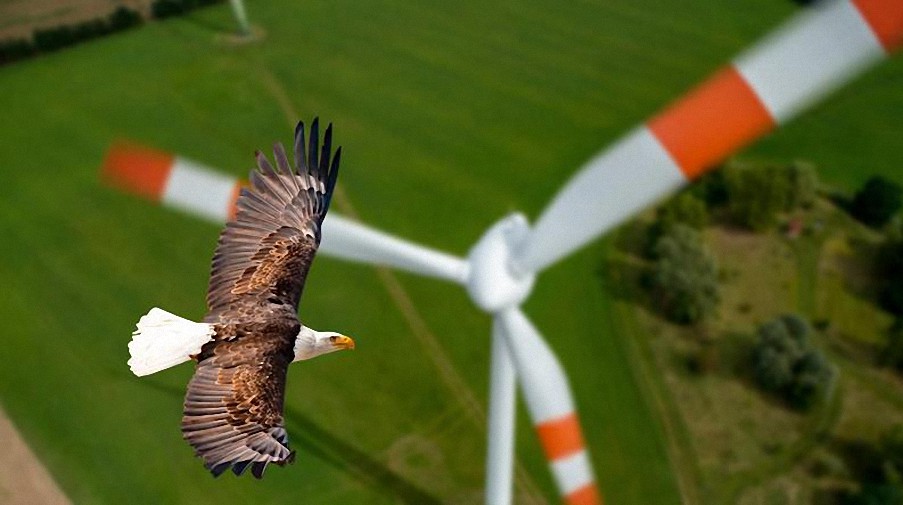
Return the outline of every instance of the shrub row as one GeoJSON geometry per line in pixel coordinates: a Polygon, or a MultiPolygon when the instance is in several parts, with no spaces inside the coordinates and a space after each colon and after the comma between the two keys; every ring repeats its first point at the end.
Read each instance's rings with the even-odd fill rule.
{"type": "Polygon", "coordinates": [[[222,0],[156,0],[151,7],[151,16],[156,19],[163,19],[184,14],[196,8],[218,3],[222,0]]]}
{"type": "MultiPolygon", "coordinates": [[[[89,20],[70,25],[62,25],[54,27],[36,29],[30,38],[17,38],[0,41],[0,65],[6,64],[34,56],[38,54],[51,52],[89,40],[132,28],[145,22],[143,16],[137,11],[124,6],[119,6],[110,15],[89,20]]],[[[221,0],[156,0],[151,6],[151,18],[162,19],[183,14],[195,8],[220,2],[221,0]]]]}
{"type": "Polygon", "coordinates": [[[47,53],[88,40],[100,37],[139,25],[143,22],[142,16],[136,11],[121,5],[105,18],[97,18],[70,25],[61,25],[56,27],[36,29],[30,39],[22,38],[0,41],[0,64],[5,64],[33,56],[40,53],[47,53]]]}

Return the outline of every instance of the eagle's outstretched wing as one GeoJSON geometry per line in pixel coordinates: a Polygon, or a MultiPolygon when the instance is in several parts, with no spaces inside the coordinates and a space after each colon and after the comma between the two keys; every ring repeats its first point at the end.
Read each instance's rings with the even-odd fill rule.
{"type": "Polygon", "coordinates": [[[331,157],[331,125],[326,129],[322,149],[318,149],[318,122],[312,122],[308,149],[305,153],[304,124],[299,122],[295,132],[294,152],[297,169],[291,168],[282,145],[274,147],[276,170],[261,153],[257,155],[258,170],[251,173],[252,186],[242,190],[235,220],[229,223],[221,234],[214,256],[207,298],[208,310],[206,321],[215,325],[215,340],[204,345],[186,395],[182,423],[183,436],[203,459],[207,468],[218,475],[230,468],[239,475],[249,467],[258,479],[269,463],[284,464],[292,459],[282,418],[286,371],[294,356],[294,340],[300,328],[297,318],[297,308],[306,276],[320,241],[320,231],[335,185],[342,148],[331,157]],[[282,308],[260,312],[261,302],[282,308]]]}
{"type": "Polygon", "coordinates": [[[213,260],[207,296],[208,320],[227,310],[235,300],[248,296],[262,297],[276,303],[289,304],[296,310],[307,273],[320,241],[321,225],[328,209],[335,184],[341,155],[341,147],[331,156],[332,125],[327,126],[321,152],[318,148],[318,119],[313,119],[308,148],[305,153],[303,122],[299,122],[295,131],[294,152],[297,169],[291,168],[281,143],[274,146],[275,170],[263,154],[257,153],[258,170],[251,172],[251,187],[243,189],[237,203],[238,208],[236,218],[228,224],[220,236],[213,260]]]}
{"type": "MultiPolygon", "coordinates": [[[[288,437],[283,425],[283,406],[286,372],[293,358],[293,333],[273,329],[269,332],[252,332],[239,339],[222,341],[206,346],[189,386],[185,401],[182,423],[183,436],[203,459],[207,469],[217,476],[231,467],[236,475],[240,475],[250,466],[254,477],[261,478],[267,465],[271,463],[281,465],[292,460],[295,454],[288,448],[288,437]]],[[[224,331],[233,335],[242,328],[225,327],[224,331]]]]}

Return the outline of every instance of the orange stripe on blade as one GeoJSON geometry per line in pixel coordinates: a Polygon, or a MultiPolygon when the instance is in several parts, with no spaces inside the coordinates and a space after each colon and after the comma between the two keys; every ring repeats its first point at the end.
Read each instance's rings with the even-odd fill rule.
{"type": "Polygon", "coordinates": [[[236,217],[238,209],[237,204],[241,193],[241,189],[249,184],[245,181],[238,181],[233,188],[229,201],[228,220],[232,220],[236,217]]]}
{"type": "Polygon", "coordinates": [[[577,416],[573,413],[564,417],[543,423],[537,426],[538,435],[546,456],[548,460],[553,461],[573,454],[583,449],[585,445],[577,416]]]}
{"type": "Polygon", "coordinates": [[[590,484],[575,491],[567,495],[564,500],[567,505],[601,505],[603,500],[595,484],[590,484]]]}
{"type": "Polygon", "coordinates": [[[852,2],[869,26],[884,48],[889,52],[899,48],[903,45],[903,1],[897,0],[853,0],[852,2]]]}
{"type": "Polygon", "coordinates": [[[174,162],[174,157],[166,153],[128,143],[116,143],[110,149],[104,161],[102,169],[102,177],[109,183],[121,188],[152,200],[159,201],[161,197],[174,162]]]}
{"type": "Polygon", "coordinates": [[[754,92],[732,66],[720,71],[649,121],[648,126],[689,179],[694,179],[738,149],[775,127],[774,121],[754,92]]]}

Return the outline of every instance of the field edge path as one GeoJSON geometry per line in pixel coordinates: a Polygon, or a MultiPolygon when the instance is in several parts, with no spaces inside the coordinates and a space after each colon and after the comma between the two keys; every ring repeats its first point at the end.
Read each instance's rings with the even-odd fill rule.
{"type": "Polygon", "coordinates": [[[50,474],[20,435],[15,426],[0,405],[0,438],[4,450],[0,451],[0,503],[7,505],[67,505],[71,503],[50,474]]]}

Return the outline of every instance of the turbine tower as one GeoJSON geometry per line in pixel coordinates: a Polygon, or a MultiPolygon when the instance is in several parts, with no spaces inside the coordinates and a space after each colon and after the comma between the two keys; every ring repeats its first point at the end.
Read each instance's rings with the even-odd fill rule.
{"type": "MultiPolygon", "coordinates": [[[[591,159],[560,190],[532,226],[521,213],[507,216],[488,229],[463,258],[412,243],[330,213],[324,222],[320,252],[346,260],[389,266],[463,285],[478,308],[492,314],[491,368],[485,496],[487,505],[511,504],[515,409],[515,384],[519,382],[531,417],[563,501],[573,505],[602,503],[566,375],[553,351],[520,308],[529,295],[539,273],[654,201],[695,179],[730,154],[777,127],[887,55],[903,43],[903,0],[839,0],[818,5],[784,25],[658,114],[591,159]]],[[[222,223],[232,215],[241,182],[181,158],[134,146],[115,145],[105,161],[105,175],[112,183],[160,202],[222,223]]]]}
{"type": "Polygon", "coordinates": [[[251,33],[250,26],[244,5],[243,0],[230,0],[230,4],[239,27],[239,33],[244,36],[249,36],[251,33]]]}

